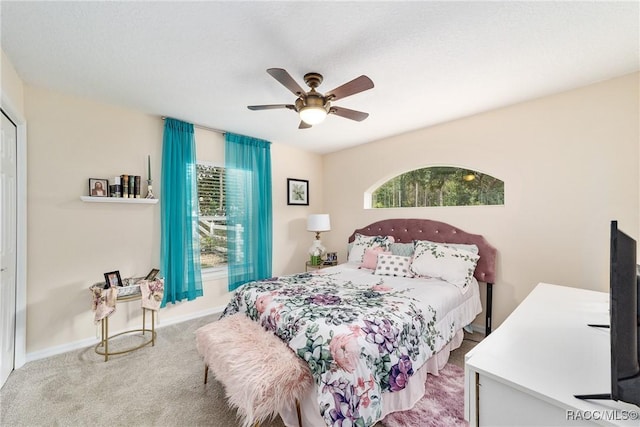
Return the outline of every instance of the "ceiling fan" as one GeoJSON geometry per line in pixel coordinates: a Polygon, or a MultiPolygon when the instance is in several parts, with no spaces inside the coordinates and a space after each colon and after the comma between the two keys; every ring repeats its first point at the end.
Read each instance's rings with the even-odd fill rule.
{"type": "Polygon", "coordinates": [[[301,119],[299,129],[306,129],[323,121],[329,113],[356,121],[362,121],[368,117],[367,113],[331,105],[331,102],[365,91],[374,87],[372,80],[368,76],[362,75],[328,92],[324,95],[315,90],[323,82],[323,76],[315,72],[304,74],[304,81],[311,89],[307,92],[302,89],[286,70],[279,68],[271,68],[266,71],[299,98],[292,104],[258,105],[247,106],[251,110],[262,110],[286,108],[298,112],[301,119]]]}

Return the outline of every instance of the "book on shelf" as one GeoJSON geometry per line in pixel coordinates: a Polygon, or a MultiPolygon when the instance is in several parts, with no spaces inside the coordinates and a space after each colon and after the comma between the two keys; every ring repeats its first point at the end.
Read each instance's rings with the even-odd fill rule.
{"type": "Polygon", "coordinates": [[[128,186],[128,197],[130,198],[134,198],[135,196],[135,192],[134,194],[135,188],[135,176],[133,175],[128,175],[128,181],[129,179],[128,186]]]}
{"type": "Polygon", "coordinates": [[[125,198],[129,198],[129,177],[127,174],[123,174],[122,176],[121,174],[121,183],[122,181],[121,187],[122,197],[125,198]]]}
{"type": "Polygon", "coordinates": [[[141,198],[141,187],[140,189],[141,181],[141,176],[136,175],[134,178],[134,192],[135,198],[141,198]]]}

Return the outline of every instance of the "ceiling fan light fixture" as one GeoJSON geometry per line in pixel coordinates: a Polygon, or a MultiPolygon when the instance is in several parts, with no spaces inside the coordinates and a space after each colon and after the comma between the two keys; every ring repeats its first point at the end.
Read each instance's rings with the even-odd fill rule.
{"type": "Polygon", "coordinates": [[[300,109],[299,113],[301,120],[310,125],[315,125],[323,122],[327,115],[327,112],[325,108],[320,106],[307,106],[300,109]]]}
{"type": "Polygon", "coordinates": [[[373,82],[367,76],[362,75],[328,92],[326,96],[315,90],[323,82],[323,76],[315,72],[304,74],[305,83],[311,88],[308,92],[302,89],[286,70],[279,68],[268,68],[268,73],[297,97],[294,104],[248,105],[249,110],[291,109],[297,112],[301,120],[298,129],[307,129],[322,122],[330,114],[359,122],[367,118],[370,114],[341,107],[332,107],[331,102],[374,88],[373,82]]]}

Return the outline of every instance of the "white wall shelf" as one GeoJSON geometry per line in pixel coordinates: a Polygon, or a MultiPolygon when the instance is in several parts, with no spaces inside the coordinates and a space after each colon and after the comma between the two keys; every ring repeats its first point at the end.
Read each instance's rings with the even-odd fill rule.
{"type": "Polygon", "coordinates": [[[88,196],[81,196],[80,198],[83,202],[106,203],[143,204],[157,204],[160,199],[130,198],[102,197],[88,196]]]}

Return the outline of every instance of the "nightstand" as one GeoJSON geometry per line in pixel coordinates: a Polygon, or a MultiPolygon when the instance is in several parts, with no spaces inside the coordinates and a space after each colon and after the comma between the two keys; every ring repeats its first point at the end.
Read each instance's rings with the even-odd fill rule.
{"type": "Polygon", "coordinates": [[[318,265],[312,265],[310,261],[305,262],[305,272],[323,269],[324,268],[331,267],[337,265],[337,263],[327,264],[322,263],[318,265]]]}

